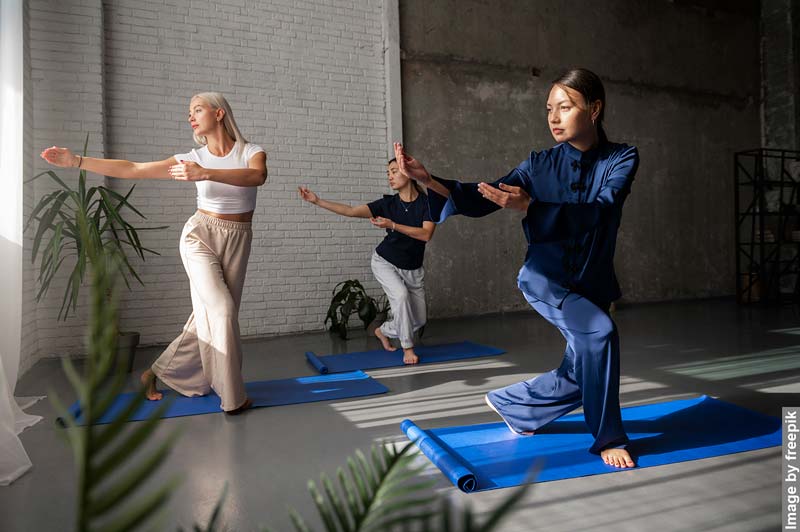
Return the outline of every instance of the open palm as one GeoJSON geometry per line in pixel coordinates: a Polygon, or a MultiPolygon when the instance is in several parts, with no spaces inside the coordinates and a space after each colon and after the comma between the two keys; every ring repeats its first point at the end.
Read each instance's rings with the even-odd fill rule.
{"type": "Polygon", "coordinates": [[[397,159],[398,165],[401,173],[419,182],[424,185],[426,185],[430,182],[431,178],[429,173],[422,164],[411,156],[405,153],[403,146],[399,143],[394,143],[395,158],[397,159]]]}

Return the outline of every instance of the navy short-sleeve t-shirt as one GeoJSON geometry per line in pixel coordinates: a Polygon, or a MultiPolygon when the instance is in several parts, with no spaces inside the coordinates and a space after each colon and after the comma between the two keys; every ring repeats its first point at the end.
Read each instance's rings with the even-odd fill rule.
{"type": "MultiPolygon", "coordinates": [[[[403,202],[398,194],[390,195],[385,195],[380,199],[367,204],[373,217],[383,217],[391,220],[397,224],[415,227],[422,227],[424,221],[432,221],[426,196],[420,192],[416,199],[409,203],[403,202]]],[[[423,263],[425,242],[408,236],[397,231],[387,230],[387,235],[376,249],[377,253],[386,260],[400,269],[413,270],[421,267],[423,263]]]]}

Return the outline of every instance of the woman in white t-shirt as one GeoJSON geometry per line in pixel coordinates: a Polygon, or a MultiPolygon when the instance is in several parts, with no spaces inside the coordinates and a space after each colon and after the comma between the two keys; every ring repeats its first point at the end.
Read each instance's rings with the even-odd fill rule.
{"type": "Polygon", "coordinates": [[[156,376],[172,389],[186,396],[207,395],[212,389],[221,397],[221,407],[227,414],[238,414],[252,405],[246,394],[241,372],[242,358],[238,314],[252,239],[251,223],[255,206],[257,188],[267,180],[266,154],[261,147],[248,143],[237,127],[229,104],[219,92],[205,92],[193,96],[190,102],[188,119],[194,133],[194,140],[203,147],[159,161],[143,163],[85,157],[73,154],[68,148],[49,147],[40,154],[47,162],[60,167],[76,167],[99,174],[124,179],[170,179],[196,182],[198,210],[185,224],[180,241],[181,257],[190,282],[193,311],[182,332],[141,377],[149,400],[159,400],[163,397],[156,387],[156,376]]]}

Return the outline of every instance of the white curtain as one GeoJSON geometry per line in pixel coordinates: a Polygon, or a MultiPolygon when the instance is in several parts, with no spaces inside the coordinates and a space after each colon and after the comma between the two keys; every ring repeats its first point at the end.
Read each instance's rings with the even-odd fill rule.
{"type": "Polygon", "coordinates": [[[37,423],[42,417],[25,414],[21,409],[35,402],[38,398],[18,402],[13,395],[18,375],[21,349],[22,283],[23,151],[23,0],[0,0],[0,131],[0,230],[0,323],[0,485],[8,485],[31,468],[31,463],[18,437],[24,429],[37,423]]]}
{"type": "Polygon", "coordinates": [[[8,485],[26,472],[32,465],[30,460],[18,436],[23,430],[35,424],[43,418],[22,412],[22,408],[26,408],[35,402],[40,398],[31,398],[20,401],[20,405],[13,395],[13,389],[9,384],[4,370],[3,357],[0,357],[0,486],[8,485]]]}

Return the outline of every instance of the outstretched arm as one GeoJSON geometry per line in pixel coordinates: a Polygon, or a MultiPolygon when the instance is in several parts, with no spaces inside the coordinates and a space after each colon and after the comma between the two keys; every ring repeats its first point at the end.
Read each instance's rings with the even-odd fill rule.
{"type": "MultiPolygon", "coordinates": [[[[496,211],[502,206],[485,195],[483,187],[487,187],[486,183],[465,183],[431,176],[421,163],[404,152],[403,146],[395,142],[395,152],[401,172],[425,185],[432,194],[428,194],[428,204],[434,221],[441,223],[448,217],[455,214],[459,214],[471,217],[483,217],[496,211]]],[[[531,201],[526,191],[530,186],[530,161],[526,160],[507,175],[495,181],[490,188],[494,190],[499,186],[510,186],[521,191],[531,201]]]]}
{"type": "Polygon", "coordinates": [[[372,213],[366,204],[355,206],[351,206],[322,199],[307,187],[301,186],[298,189],[301,199],[305,201],[340,215],[349,217],[372,218],[372,213]]]}
{"type": "Polygon", "coordinates": [[[84,170],[99,174],[122,179],[169,179],[173,178],[169,171],[170,167],[176,165],[177,161],[173,157],[160,161],[139,163],[126,160],[120,160],[85,157],[74,154],[67,148],[53,146],[42,151],[40,155],[46,162],[59,167],[79,167],[84,170]]]}

